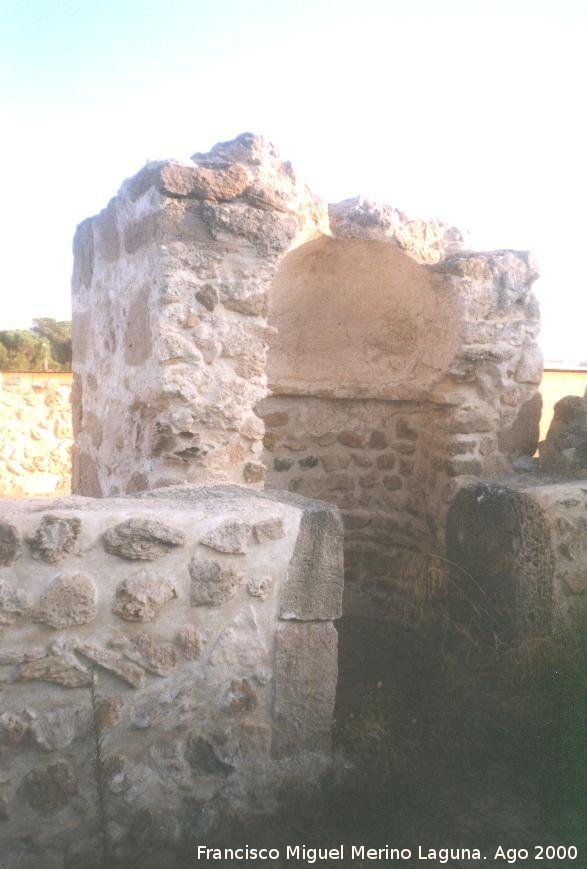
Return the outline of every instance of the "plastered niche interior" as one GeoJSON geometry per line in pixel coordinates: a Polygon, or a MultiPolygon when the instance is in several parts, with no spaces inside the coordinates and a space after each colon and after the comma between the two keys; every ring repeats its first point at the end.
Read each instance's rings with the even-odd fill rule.
{"type": "Polygon", "coordinates": [[[356,239],[340,239],[324,236],[300,247],[285,257],[274,279],[270,296],[270,322],[278,332],[271,344],[268,361],[269,386],[275,392],[348,398],[413,399],[427,396],[449,368],[462,340],[463,307],[456,288],[443,281],[398,248],[383,241],[356,239]]]}

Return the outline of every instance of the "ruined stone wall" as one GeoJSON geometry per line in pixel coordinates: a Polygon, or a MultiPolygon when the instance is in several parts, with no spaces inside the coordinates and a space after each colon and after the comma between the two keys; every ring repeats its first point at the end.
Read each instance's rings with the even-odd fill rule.
{"type": "Polygon", "coordinates": [[[18,497],[69,493],[71,489],[71,454],[73,442],[70,404],[71,374],[0,373],[0,496],[18,497]]]}
{"type": "Polygon", "coordinates": [[[186,481],[232,480],[262,487],[268,470],[268,485],[330,500],[342,508],[346,521],[347,595],[350,610],[381,613],[380,588],[389,600],[399,573],[413,571],[413,555],[441,548],[447,503],[462,484],[482,476],[507,473],[513,460],[531,456],[537,447],[542,359],[536,344],[540,316],[531,286],[538,274],[530,254],[515,251],[469,252],[462,232],[438,221],[412,220],[396,209],[355,198],[327,208],[311,194],[265,140],[246,134],[187,161],[150,164],[127,182],[102,214],[81,224],[76,235],[74,281],[74,492],[90,495],[128,493],[186,481]]]}
{"type": "Polygon", "coordinates": [[[74,244],[73,309],[74,426],[76,442],[73,467],[73,492],[95,496],[135,492],[175,483],[220,480],[262,485],[264,473],[260,458],[263,428],[252,407],[265,393],[265,359],[271,331],[266,320],[268,291],[276,263],[283,252],[317,234],[326,222],[326,209],[297,181],[289,163],[282,163],[269,143],[245,133],[234,142],[219,144],[208,154],[195,154],[191,161],[151,163],[125,183],[105,211],[79,225],[74,244]]]}
{"type": "Polygon", "coordinates": [[[510,251],[475,253],[459,250],[463,237],[445,229],[448,248],[439,246],[437,224],[432,224],[428,248],[420,221],[410,236],[410,223],[404,223],[402,236],[389,228],[386,208],[357,200],[331,207],[331,227],[341,238],[317,240],[286,256],[274,280],[270,321],[278,330],[267,359],[271,395],[256,407],[267,428],[264,443],[269,485],[332,501],[341,509],[345,523],[345,614],[409,621],[412,601],[406,590],[422,567],[421,553],[443,552],[445,511],[456,490],[475,478],[508,474],[518,459],[532,456],[537,446],[541,401],[538,391],[543,361],[535,341],[539,327],[538,305],[530,287],[538,274],[529,254],[510,251]]]}
{"type": "Polygon", "coordinates": [[[275,807],[276,795],[285,782],[311,788],[328,765],[337,670],[337,636],[332,621],[340,615],[342,592],[342,525],[333,507],[293,496],[256,493],[240,486],[169,488],[141,498],[104,500],[70,498],[54,501],[3,501],[0,513],[0,864],[10,866],[78,866],[100,850],[100,822],[93,761],[95,726],[103,738],[102,766],[109,841],[117,858],[134,857],[142,846],[154,860],[162,848],[166,860],[174,847],[192,848],[196,837],[208,835],[219,821],[236,813],[242,820],[275,807]],[[95,704],[90,694],[91,668],[95,667],[95,704]]]}

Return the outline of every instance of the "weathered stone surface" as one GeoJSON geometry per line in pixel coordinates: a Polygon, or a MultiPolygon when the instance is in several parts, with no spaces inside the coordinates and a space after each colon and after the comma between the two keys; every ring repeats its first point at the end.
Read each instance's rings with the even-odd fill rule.
{"type": "Polygon", "coordinates": [[[191,580],[191,600],[192,606],[219,606],[231,600],[236,594],[244,578],[244,574],[236,569],[231,565],[222,564],[215,560],[205,560],[194,557],[189,563],[189,572],[191,580]]]}
{"type": "Polygon", "coordinates": [[[257,483],[264,482],[266,474],[266,469],[263,464],[256,462],[246,462],[243,473],[245,482],[250,483],[257,483]]]}
{"type": "Polygon", "coordinates": [[[260,681],[264,681],[263,674],[267,665],[267,650],[254,609],[250,606],[246,606],[236,614],[228,626],[221,632],[208,657],[208,678],[212,684],[224,683],[233,678],[253,677],[260,681]]]}
{"type": "Polygon", "coordinates": [[[573,396],[567,396],[556,403],[554,409],[554,415],[545,440],[540,445],[540,464],[543,469],[550,472],[562,473],[566,476],[587,477],[587,394],[585,397],[573,396]]]}
{"type": "Polygon", "coordinates": [[[28,716],[8,711],[0,714],[0,744],[8,746],[17,746],[22,744],[28,739],[30,728],[30,720],[28,716]]]}
{"type": "Polygon", "coordinates": [[[540,384],[542,378],[544,361],[542,352],[536,344],[532,343],[524,352],[517,366],[515,374],[515,380],[520,383],[540,384]]]}
{"type": "Polygon", "coordinates": [[[39,524],[33,537],[28,542],[35,557],[51,563],[55,563],[62,560],[72,552],[81,530],[81,520],[76,517],[67,518],[49,514],[44,516],[39,524]]]}
{"type": "Polygon", "coordinates": [[[97,591],[93,579],[87,574],[79,572],[64,572],[58,575],[43,595],[35,614],[35,621],[43,622],[54,628],[62,628],[89,623],[97,616],[97,591]]]}
{"type": "Polygon", "coordinates": [[[120,636],[109,641],[110,648],[121,653],[129,660],[138,664],[146,670],[156,675],[166,676],[174,669],[178,662],[178,655],[170,644],[158,642],[146,632],[140,632],[130,637],[120,636]]]}
{"type": "Polygon", "coordinates": [[[388,205],[377,203],[362,197],[355,197],[329,206],[330,225],[334,235],[340,238],[358,238],[372,240],[384,240],[407,251],[417,260],[424,263],[434,263],[448,255],[467,247],[468,239],[463,231],[437,220],[429,221],[410,219],[401,211],[388,205]]]}
{"type": "Polygon", "coordinates": [[[333,619],[340,617],[342,609],[343,571],[342,547],[343,541],[343,528],[341,519],[337,511],[328,505],[318,502],[310,502],[303,513],[295,551],[288,571],[287,580],[281,591],[279,609],[282,618],[306,620],[333,619]]]}
{"type": "Polygon", "coordinates": [[[41,815],[49,815],[63,809],[78,792],[78,784],[67,764],[62,761],[47,767],[40,767],[30,771],[25,778],[22,785],[23,796],[29,805],[41,815]]]}
{"type": "Polygon", "coordinates": [[[124,619],[130,621],[149,621],[153,620],[162,606],[177,596],[176,590],[172,582],[165,577],[152,575],[145,572],[141,572],[120,582],[116,589],[112,611],[124,619]]]}
{"type": "Polygon", "coordinates": [[[119,679],[135,688],[139,688],[144,686],[146,679],[146,675],[144,669],[131,661],[125,660],[125,658],[111,651],[104,649],[93,643],[81,643],[76,646],[76,651],[95,664],[112,673],[119,679]]]}
{"type": "Polygon", "coordinates": [[[311,751],[329,751],[331,744],[331,732],[337,677],[337,631],[330,622],[320,623],[283,623],[278,626],[275,651],[274,726],[272,749],[274,756],[282,757],[305,749],[311,751]]]}
{"type": "MultiPolygon", "coordinates": [[[[132,816],[146,805],[169,812],[182,836],[192,828],[179,828],[186,815],[186,795],[195,793],[205,804],[248,812],[269,811],[284,771],[271,757],[275,650],[279,595],[291,566],[304,509],[335,510],[298,497],[218,484],[207,487],[167,487],[133,496],[99,500],[80,498],[30,504],[16,502],[8,506],[6,518],[18,528],[33,528],[44,513],[80,518],[84,529],[75,550],[76,571],[31,561],[40,580],[34,583],[24,562],[2,572],[10,590],[33,587],[39,598],[30,618],[8,626],[0,656],[2,707],[0,711],[0,786],[10,799],[10,818],[1,824],[10,842],[24,842],[32,813],[24,790],[14,791],[46,752],[53,763],[64,762],[79,779],[79,797],[63,804],[42,830],[42,866],[54,851],[64,865],[77,865],[73,842],[83,840],[95,848],[95,812],[83,809],[95,805],[95,779],[90,766],[95,748],[95,725],[103,737],[104,756],[102,768],[109,807],[109,835],[121,861],[131,860],[132,816]],[[139,566],[112,556],[102,549],[103,530],[146,515],[191,532],[191,549],[171,548],[162,577],[148,573],[133,575],[139,566]],[[248,552],[215,552],[197,542],[207,531],[232,522],[244,523],[248,552]],[[90,625],[81,622],[95,612],[95,587],[99,590],[98,612],[90,625]],[[199,606],[194,609],[188,586],[192,585],[199,606]],[[208,607],[228,597],[225,606],[208,607]],[[141,622],[159,612],[154,622],[141,622]]],[[[308,581],[319,581],[324,560],[320,544],[315,567],[307,560],[308,581]]],[[[317,763],[327,765],[326,749],[312,747],[317,763]]],[[[182,432],[189,433],[191,413],[181,416],[182,432]]],[[[43,801],[43,811],[52,812],[55,795],[43,801]]],[[[0,844],[0,864],[6,854],[0,844]]]]}
{"type": "Polygon", "coordinates": [[[538,392],[521,406],[515,419],[510,428],[499,432],[498,437],[499,449],[513,459],[525,454],[531,456],[535,453],[539,440],[539,428],[542,405],[542,396],[538,392]]]}
{"type": "Polygon", "coordinates": [[[29,597],[24,589],[16,587],[0,578],[0,625],[5,624],[12,624],[26,613],[30,605],[29,597]]]}
{"type": "Polygon", "coordinates": [[[232,766],[222,761],[217,755],[212,745],[202,737],[190,736],[187,742],[185,750],[185,756],[189,765],[194,772],[199,774],[216,775],[229,775],[233,770],[232,766]]]}
{"type": "Polygon", "coordinates": [[[128,560],[152,560],[163,557],[176,547],[185,545],[186,539],[182,530],[172,528],[157,520],[145,519],[131,519],[116,526],[105,532],[103,536],[103,542],[105,550],[128,560]]]}
{"type": "Polygon", "coordinates": [[[90,683],[90,675],[88,670],[71,655],[51,654],[44,658],[26,663],[19,668],[18,678],[22,681],[30,681],[35,680],[53,683],[68,688],[88,687],[90,683]]]}
{"type": "Polygon", "coordinates": [[[23,649],[4,649],[0,650],[0,665],[9,665],[26,663],[32,661],[45,657],[46,653],[45,648],[40,646],[30,646],[23,649]]]}
{"type": "Polygon", "coordinates": [[[243,554],[247,552],[251,528],[248,523],[236,520],[222,523],[201,538],[199,543],[220,552],[232,554],[243,554]]]}
{"type": "Polygon", "coordinates": [[[553,622],[553,592],[554,558],[551,534],[545,514],[529,495],[508,487],[487,483],[478,483],[461,490],[452,501],[447,520],[447,550],[450,561],[462,568],[463,572],[457,571],[454,578],[457,584],[463,585],[468,599],[473,598],[485,615],[481,629],[504,640],[523,639],[548,635],[553,622]]]}
{"type": "Polygon", "coordinates": [[[33,714],[30,723],[30,733],[33,744],[37,747],[48,752],[61,750],[69,746],[74,740],[87,734],[90,726],[90,713],[87,708],[79,707],[59,706],[45,710],[39,714],[33,714]]]}
{"type": "Polygon", "coordinates": [[[200,632],[195,625],[187,624],[182,627],[178,632],[176,636],[176,642],[180,649],[184,657],[188,660],[196,660],[201,657],[203,642],[200,632]]]}
{"type": "Polygon", "coordinates": [[[256,523],[253,527],[253,534],[257,543],[264,543],[278,540],[284,537],[285,532],[282,518],[276,517],[256,523]]]}
{"type": "Polygon", "coordinates": [[[247,586],[247,591],[251,596],[259,598],[263,600],[267,598],[271,591],[273,584],[271,577],[267,576],[256,576],[249,579],[247,586]]]}
{"type": "Polygon", "coordinates": [[[0,523],[0,566],[8,566],[15,562],[20,556],[22,549],[22,538],[17,528],[10,524],[4,523],[0,523]]]}

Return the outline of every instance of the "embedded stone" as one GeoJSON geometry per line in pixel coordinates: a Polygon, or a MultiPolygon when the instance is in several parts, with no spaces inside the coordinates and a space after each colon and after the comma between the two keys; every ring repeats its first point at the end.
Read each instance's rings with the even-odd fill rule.
{"type": "Polygon", "coordinates": [[[403,483],[401,477],[394,475],[384,475],[382,482],[386,489],[391,490],[397,490],[402,488],[403,483]]]}
{"type": "Polygon", "coordinates": [[[91,643],[81,643],[76,646],[76,651],[95,664],[110,672],[118,678],[135,688],[143,687],[146,681],[145,671],[141,667],[119,655],[91,643]]]}
{"type": "Polygon", "coordinates": [[[243,474],[245,481],[249,483],[262,482],[265,480],[266,474],[266,469],[263,464],[255,462],[247,462],[244,467],[243,474]]]}
{"type": "Polygon", "coordinates": [[[364,446],[364,437],[356,432],[350,431],[343,431],[338,436],[337,441],[343,445],[354,448],[360,448],[364,446]]]}
{"type": "Polygon", "coordinates": [[[271,412],[263,415],[262,418],[266,426],[270,428],[285,427],[289,421],[289,415],[285,412],[277,411],[275,412],[271,412]]]}
{"type": "Polygon", "coordinates": [[[38,714],[33,714],[30,726],[31,740],[36,747],[49,752],[63,749],[70,745],[74,740],[86,734],[90,725],[90,713],[88,709],[63,706],[49,708],[38,714]]]}
{"type": "Polygon", "coordinates": [[[10,819],[10,814],[8,801],[6,797],[2,794],[0,794],[0,821],[6,821],[10,819]]]}
{"type": "Polygon", "coordinates": [[[388,440],[384,432],[379,430],[374,430],[371,434],[369,441],[369,447],[378,450],[386,448],[388,445],[388,440]]]}
{"type": "Polygon", "coordinates": [[[416,446],[414,442],[408,441],[398,441],[393,444],[394,449],[398,452],[403,455],[411,455],[415,454],[416,450],[416,446]]]}
{"type": "Polygon", "coordinates": [[[109,647],[121,653],[129,660],[138,664],[146,670],[156,675],[165,676],[169,674],[177,664],[178,659],[175,650],[168,644],[156,642],[149,634],[142,632],[135,634],[131,637],[123,636],[113,639],[108,643],[109,647]]]}
{"type": "Polygon", "coordinates": [[[221,632],[208,657],[207,680],[212,684],[224,683],[233,678],[253,677],[259,679],[267,664],[267,649],[258,624],[254,608],[248,605],[237,613],[228,626],[221,632]]]}
{"type": "Polygon", "coordinates": [[[202,537],[199,543],[220,552],[232,554],[245,554],[248,549],[248,541],[251,528],[249,524],[242,521],[236,520],[222,523],[202,537]]]}
{"type": "Polygon", "coordinates": [[[39,646],[35,647],[33,646],[25,649],[5,650],[0,650],[0,665],[12,665],[25,663],[45,657],[46,653],[45,649],[39,646]]]}
{"type": "Polygon", "coordinates": [[[410,423],[403,419],[399,419],[396,424],[396,433],[397,437],[402,439],[409,440],[417,440],[418,436],[418,432],[414,429],[410,423]]]}
{"type": "Polygon", "coordinates": [[[89,575],[79,572],[62,572],[53,582],[42,597],[38,608],[35,614],[35,620],[49,625],[54,628],[63,628],[90,623],[97,615],[97,592],[95,584],[89,575]]]}
{"type": "Polygon", "coordinates": [[[195,772],[200,774],[219,775],[227,775],[234,771],[234,767],[222,761],[217,755],[212,745],[202,737],[190,736],[188,739],[185,750],[185,757],[191,769],[195,772]]]}
{"type": "Polygon", "coordinates": [[[71,655],[52,654],[42,659],[32,661],[21,665],[18,674],[18,679],[22,681],[43,681],[60,685],[67,688],[89,687],[91,679],[89,671],[71,655]]]}
{"type": "Polygon", "coordinates": [[[13,525],[6,523],[0,523],[0,567],[12,565],[20,556],[22,549],[22,539],[19,530],[13,525]]]}
{"type": "Polygon", "coordinates": [[[274,469],[278,472],[290,470],[293,464],[293,459],[281,458],[276,457],[274,460],[274,469]]]}
{"type": "Polygon", "coordinates": [[[181,530],[172,528],[157,520],[132,519],[119,524],[105,532],[102,539],[104,547],[108,552],[128,560],[153,560],[163,557],[176,547],[184,545],[186,541],[185,535],[181,530]]]}
{"type": "Polygon", "coordinates": [[[176,642],[180,649],[184,657],[188,660],[196,660],[200,657],[202,650],[202,640],[200,632],[195,625],[187,624],[182,627],[178,632],[176,636],[176,642]]]}
{"type": "Polygon", "coordinates": [[[189,565],[189,572],[191,580],[191,606],[219,606],[231,600],[236,594],[239,586],[244,578],[243,574],[230,565],[225,565],[215,560],[204,560],[193,557],[189,565]]]}
{"type": "Polygon", "coordinates": [[[554,414],[545,440],[539,446],[540,464],[543,469],[581,478],[587,476],[587,396],[568,396],[561,399],[554,405],[554,414]]]}
{"type": "Polygon", "coordinates": [[[299,466],[304,469],[310,469],[316,467],[319,463],[319,457],[311,455],[299,460],[298,461],[299,466]]]}
{"type": "Polygon", "coordinates": [[[338,490],[347,490],[353,488],[353,479],[349,474],[340,472],[331,474],[326,480],[326,488],[333,491],[338,490]]]}
{"type": "Polygon", "coordinates": [[[8,746],[21,746],[29,736],[30,724],[29,718],[11,711],[6,711],[0,715],[0,744],[8,746]]]}
{"type": "Polygon", "coordinates": [[[29,772],[23,781],[22,790],[25,800],[34,810],[43,815],[51,814],[64,808],[78,792],[78,784],[66,763],[60,762],[47,767],[34,769],[29,772]]]}
{"type": "Polygon", "coordinates": [[[196,300],[201,304],[209,311],[213,311],[219,303],[219,296],[217,290],[210,284],[204,284],[195,293],[196,300]]]}
{"type": "Polygon", "coordinates": [[[246,714],[254,710],[258,704],[258,699],[257,694],[251,684],[250,680],[245,678],[238,680],[232,680],[226,699],[226,705],[229,712],[234,715],[246,714]]]}
{"type": "Polygon", "coordinates": [[[266,599],[270,592],[273,584],[271,577],[267,576],[262,576],[260,577],[254,577],[249,580],[247,584],[247,591],[251,596],[259,598],[263,600],[266,599]]]}
{"type": "Polygon", "coordinates": [[[301,520],[295,550],[287,572],[287,578],[281,590],[279,609],[281,618],[305,620],[327,620],[339,618],[342,611],[343,571],[343,526],[341,518],[335,507],[319,502],[307,502],[301,520]]]}
{"type": "Polygon", "coordinates": [[[253,534],[257,543],[264,543],[277,540],[283,538],[285,533],[283,521],[280,517],[275,517],[270,519],[257,522],[253,527],[253,534]]]}
{"type": "Polygon", "coordinates": [[[524,383],[539,384],[542,380],[544,360],[542,352],[536,343],[532,343],[528,346],[524,347],[523,353],[517,366],[515,373],[515,380],[519,383],[524,383]]]}
{"type": "Polygon", "coordinates": [[[113,728],[122,721],[124,704],[121,696],[112,696],[99,701],[96,709],[96,713],[98,725],[101,730],[107,730],[113,728]]]}
{"type": "Polygon", "coordinates": [[[158,612],[164,604],[177,597],[177,593],[171,581],[162,576],[151,575],[145,572],[141,572],[120,582],[116,590],[112,611],[124,619],[130,621],[150,621],[154,619],[158,612]]]}
{"type": "Polygon", "coordinates": [[[390,470],[394,468],[396,462],[396,458],[394,454],[390,453],[378,456],[377,461],[377,468],[384,470],[390,470]]]}
{"type": "Polygon", "coordinates": [[[5,580],[0,579],[0,625],[14,624],[29,608],[30,604],[29,598],[25,590],[8,584],[5,580]]]}
{"type": "Polygon", "coordinates": [[[273,711],[274,725],[272,749],[274,756],[279,757],[296,754],[304,750],[329,752],[331,745],[331,732],[338,671],[337,650],[337,632],[332,623],[328,621],[307,623],[282,623],[278,625],[276,638],[273,711]]]}
{"type": "Polygon", "coordinates": [[[28,540],[34,557],[51,563],[55,563],[62,560],[72,552],[81,530],[81,520],[75,517],[65,518],[50,514],[44,516],[39,524],[33,537],[28,540]]]}
{"type": "Polygon", "coordinates": [[[263,422],[258,416],[249,416],[244,422],[240,430],[242,435],[247,438],[253,440],[262,440],[265,432],[265,427],[263,422]]]}

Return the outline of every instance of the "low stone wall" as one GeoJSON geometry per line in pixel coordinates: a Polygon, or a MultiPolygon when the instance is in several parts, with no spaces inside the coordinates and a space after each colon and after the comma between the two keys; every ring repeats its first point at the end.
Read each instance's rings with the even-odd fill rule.
{"type": "Polygon", "coordinates": [[[57,494],[68,494],[71,490],[71,452],[73,443],[70,398],[72,375],[57,373],[0,373],[0,496],[14,496],[18,497],[57,494]]]}
{"type": "Polygon", "coordinates": [[[243,819],[274,806],[276,793],[285,781],[311,787],[328,764],[337,669],[337,633],[331,621],[340,615],[342,594],[342,524],[333,506],[284,494],[262,494],[236,486],[170,488],[131,499],[96,500],[78,497],[52,501],[3,501],[0,508],[0,746],[0,865],[52,867],[79,866],[85,855],[99,850],[101,823],[93,759],[96,727],[103,743],[101,767],[109,839],[118,858],[135,852],[139,839],[157,829],[157,845],[163,848],[192,843],[232,811],[243,819]],[[92,667],[96,697],[92,702],[92,667]]]}

